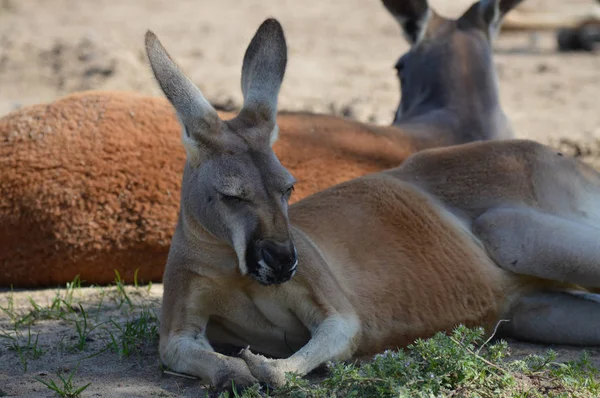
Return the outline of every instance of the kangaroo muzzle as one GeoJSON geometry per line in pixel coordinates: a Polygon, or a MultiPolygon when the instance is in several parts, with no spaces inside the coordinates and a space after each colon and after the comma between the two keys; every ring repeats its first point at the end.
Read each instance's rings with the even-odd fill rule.
{"type": "Polygon", "coordinates": [[[266,285],[283,283],[291,279],[297,270],[298,260],[297,252],[294,244],[290,239],[284,242],[280,242],[268,239],[262,239],[255,242],[253,246],[253,261],[249,261],[248,266],[248,271],[251,276],[260,283],[266,285]]]}

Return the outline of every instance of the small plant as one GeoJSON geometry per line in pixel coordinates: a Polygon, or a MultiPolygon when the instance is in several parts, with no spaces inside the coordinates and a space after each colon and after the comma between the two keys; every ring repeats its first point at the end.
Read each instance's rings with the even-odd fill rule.
{"type": "Polygon", "coordinates": [[[58,383],[51,379],[52,380],[47,381],[37,377],[34,379],[46,386],[50,390],[56,393],[59,397],[64,398],[75,398],[80,396],[83,391],[89,387],[92,384],[90,383],[80,387],[73,386],[73,378],[77,370],[78,366],[65,378],[60,372],[56,372],[59,379],[59,383],[58,383]]]}
{"type": "Polygon", "coordinates": [[[15,322],[15,326],[29,326],[34,324],[37,320],[44,319],[63,319],[67,313],[67,310],[63,306],[62,298],[57,294],[52,301],[46,306],[41,306],[31,298],[29,300],[32,308],[28,313],[21,317],[15,322]]]}
{"type": "Polygon", "coordinates": [[[15,326],[26,326],[33,325],[37,320],[44,319],[66,319],[67,314],[73,311],[73,297],[75,290],[81,287],[81,281],[78,275],[73,280],[73,281],[66,284],[66,289],[64,297],[62,296],[60,291],[57,291],[52,301],[46,306],[39,305],[33,298],[29,298],[32,309],[26,314],[20,317],[15,317],[13,320],[15,326]]]}
{"type": "MultiPolygon", "coordinates": [[[[143,286],[141,285],[138,277],[139,273],[139,268],[138,268],[134,270],[133,283],[133,287],[134,289],[128,294],[133,294],[139,297],[143,295],[144,291],[143,286]]],[[[148,295],[149,293],[152,285],[149,283],[145,290],[148,295]]]]}
{"type": "Polygon", "coordinates": [[[74,320],[77,334],[77,341],[73,348],[80,351],[84,350],[87,343],[90,339],[89,336],[100,324],[94,326],[90,326],[88,322],[88,317],[87,313],[81,304],[78,304],[79,308],[79,312],[82,317],[74,320]]]}
{"type": "Polygon", "coordinates": [[[150,294],[152,287],[152,281],[149,281],[147,287],[147,294],[150,294]]]}
{"type": "Polygon", "coordinates": [[[8,295],[6,301],[6,306],[0,306],[0,311],[7,315],[12,322],[15,322],[17,315],[14,308],[14,293],[12,285],[11,286],[10,292],[8,295]]]}
{"type": "Polygon", "coordinates": [[[18,329],[15,329],[15,335],[13,336],[7,333],[0,334],[0,338],[6,339],[10,342],[8,348],[16,352],[23,367],[24,372],[27,372],[29,358],[34,360],[40,358],[43,354],[43,350],[38,346],[39,332],[35,337],[35,341],[31,333],[31,330],[28,326],[27,335],[24,345],[19,342],[23,337],[21,333],[18,329]]]}
{"type": "Polygon", "coordinates": [[[552,350],[548,350],[544,356],[536,355],[531,355],[525,358],[522,362],[526,369],[530,374],[534,374],[541,371],[543,372],[549,365],[553,364],[556,359],[556,352],[552,350]]]}
{"type": "Polygon", "coordinates": [[[129,357],[133,354],[139,352],[141,347],[145,344],[154,344],[157,340],[158,334],[157,318],[155,312],[145,307],[139,316],[135,319],[127,321],[123,326],[112,320],[112,324],[120,331],[121,336],[118,340],[112,332],[110,332],[111,341],[110,345],[113,349],[115,353],[129,357]]]}
{"type": "Polygon", "coordinates": [[[600,373],[598,369],[590,362],[589,353],[584,351],[579,359],[575,361],[571,361],[564,363],[553,363],[551,367],[550,374],[553,378],[560,380],[562,384],[567,386],[575,390],[591,392],[594,397],[600,396],[600,382],[599,377],[600,373]]]}
{"type": "Polygon", "coordinates": [[[96,322],[97,322],[99,318],[102,314],[102,308],[104,303],[104,299],[106,295],[106,291],[100,287],[100,291],[98,303],[96,306],[95,311],[95,316],[94,318],[96,322]]]}
{"type": "Polygon", "coordinates": [[[134,272],[134,280],[133,284],[136,289],[139,288],[138,279],[139,268],[136,268],[134,272]]]}
{"type": "Polygon", "coordinates": [[[115,268],[115,285],[117,290],[117,294],[118,308],[120,309],[126,302],[129,306],[129,308],[133,308],[133,303],[126,291],[125,282],[121,277],[119,272],[115,268]]]}
{"type": "Polygon", "coordinates": [[[73,302],[73,297],[74,293],[76,290],[81,288],[81,284],[82,282],[79,275],[77,275],[73,280],[73,281],[67,283],[66,286],[66,292],[65,297],[62,301],[67,305],[71,306],[73,302]]]}
{"type": "MultiPolygon", "coordinates": [[[[260,385],[254,385],[243,391],[243,393],[239,392],[234,384],[232,384],[232,398],[261,398],[269,395],[269,390],[263,391],[260,385]]],[[[220,394],[222,398],[224,396],[229,397],[229,393],[224,394],[220,394]]]]}

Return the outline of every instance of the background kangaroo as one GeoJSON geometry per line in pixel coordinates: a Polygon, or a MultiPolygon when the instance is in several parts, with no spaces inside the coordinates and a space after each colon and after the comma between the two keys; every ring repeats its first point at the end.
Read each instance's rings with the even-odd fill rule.
{"type": "MultiPolygon", "coordinates": [[[[185,160],[179,142],[179,126],[170,104],[163,99],[143,97],[132,93],[83,92],[50,104],[25,108],[0,119],[0,137],[6,143],[0,147],[0,264],[0,286],[28,287],[64,284],[79,274],[82,280],[97,284],[112,283],[117,269],[125,280],[131,281],[137,268],[139,281],[161,281],[179,205],[180,176],[185,160]]],[[[490,26],[483,17],[483,11],[509,2],[479,2],[455,22],[436,17],[425,23],[424,15],[433,15],[426,2],[387,1],[386,5],[401,21],[408,36],[415,35],[414,26],[422,28],[412,50],[403,58],[402,115],[398,115],[394,127],[368,125],[331,116],[302,113],[282,113],[278,115],[279,138],[274,147],[275,152],[298,181],[292,202],[335,184],[358,176],[396,166],[412,153],[425,148],[471,141],[510,137],[510,127],[499,105],[495,71],[491,57],[490,26]]],[[[218,113],[224,119],[233,118],[233,113],[218,113]]]]}
{"type": "Polygon", "coordinates": [[[147,33],[146,46],[155,77],[181,118],[188,159],[183,177],[181,211],[165,272],[159,351],[163,362],[176,371],[201,377],[221,389],[262,381],[278,387],[284,383],[286,371],[304,374],[326,361],[344,359],[405,345],[461,323],[492,328],[501,317],[511,321],[503,331],[515,337],[548,343],[600,345],[600,297],[576,285],[596,286],[600,281],[596,260],[598,250],[600,175],[584,164],[533,141],[490,141],[421,151],[398,168],[352,180],[303,199],[287,209],[295,177],[280,164],[272,149],[278,93],[285,67],[285,41],[280,24],[271,18],[263,23],[253,39],[244,58],[242,85],[245,105],[236,119],[221,121],[199,91],[182,75],[152,33],[147,33]],[[214,351],[213,344],[248,346],[239,357],[225,356],[214,351]],[[270,360],[249,350],[280,358],[270,360]]]}

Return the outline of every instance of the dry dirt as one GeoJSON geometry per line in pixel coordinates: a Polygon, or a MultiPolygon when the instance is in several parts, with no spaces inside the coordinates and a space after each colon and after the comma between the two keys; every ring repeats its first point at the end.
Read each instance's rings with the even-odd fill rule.
{"type": "MultiPolygon", "coordinates": [[[[377,1],[351,0],[310,1],[282,0],[178,0],[52,0],[0,0],[0,116],[22,106],[51,100],[70,92],[89,89],[119,89],[159,95],[143,55],[143,34],[148,27],[156,32],[176,60],[214,103],[234,107],[240,104],[239,74],[244,50],[255,30],[265,17],[274,16],[282,21],[290,47],[288,69],[280,98],[280,109],[331,112],[381,124],[389,124],[398,101],[398,87],[392,65],[407,48],[395,23],[377,1]]],[[[42,319],[56,313],[33,311],[40,318],[31,327],[33,338],[39,333],[38,345],[43,351],[40,358],[33,359],[31,350],[25,354],[28,359],[26,372],[8,338],[0,339],[0,396],[52,396],[51,392],[33,377],[57,380],[56,372],[71,372],[80,363],[74,382],[78,385],[92,382],[84,396],[192,396],[202,391],[197,382],[163,374],[158,364],[156,347],[151,328],[154,323],[141,308],[158,308],[162,286],[156,285],[149,290],[130,288],[129,297],[137,304],[131,307],[116,290],[92,288],[78,291],[72,303],[82,302],[90,318],[88,329],[95,326],[81,350],[77,349],[76,319],[81,326],[81,310],[75,305],[70,310],[63,304],[62,320],[42,319]],[[128,357],[118,353],[109,345],[111,331],[119,343],[125,326],[141,328],[149,318],[148,341],[132,341],[139,350],[128,357]]],[[[518,135],[557,145],[598,165],[600,150],[600,114],[599,110],[600,54],[558,54],[555,50],[553,33],[542,33],[533,40],[530,34],[501,35],[495,46],[502,101],[518,135]]],[[[28,314],[33,308],[30,296],[40,305],[47,306],[57,294],[68,299],[65,289],[0,293],[0,307],[8,309],[13,298],[15,314],[28,314]]],[[[431,1],[447,15],[457,15],[470,1],[431,1]]],[[[544,0],[544,6],[556,11],[592,1],[574,1],[544,0]]],[[[515,355],[545,351],[548,347],[512,342],[515,355]]],[[[9,314],[0,311],[0,334],[14,335],[9,314]]],[[[553,347],[564,360],[579,356],[580,348],[553,347]]],[[[594,362],[600,367],[600,349],[590,348],[594,362]]],[[[28,327],[23,327],[20,344],[26,343],[28,327]]]]}

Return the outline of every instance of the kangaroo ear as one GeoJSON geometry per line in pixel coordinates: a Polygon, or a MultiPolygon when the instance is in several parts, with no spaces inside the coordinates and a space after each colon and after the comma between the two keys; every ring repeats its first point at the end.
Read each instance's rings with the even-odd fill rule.
{"type": "Polygon", "coordinates": [[[493,39],[499,31],[502,21],[505,15],[524,0],[480,0],[480,1],[462,16],[461,19],[468,19],[472,23],[482,26],[487,32],[489,37],[493,39]],[[476,5],[476,13],[474,9],[476,5]]]}
{"type": "Polygon", "coordinates": [[[427,0],[382,0],[385,7],[399,23],[403,31],[404,35],[411,45],[415,45],[419,43],[424,36],[427,30],[429,20],[433,11],[429,6],[427,0]]]}
{"type": "Polygon", "coordinates": [[[153,32],[147,31],[145,38],[146,51],[154,75],[165,95],[175,109],[182,126],[182,140],[189,158],[193,161],[198,159],[201,143],[207,134],[215,134],[218,130],[219,117],[216,111],[204,97],[198,88],[176,65],[153,32]]]}
{"type": "Polygon", "coordinates": [[[287,61],[287,46],[283,30],[280,23],[275,19],[270,18],[264,21],[260,26],[251,41],[244,55],[242,70],[241,85],[244,100],[243,111],[250,112],[257,116],[259,120],[263,120],[275,124],[277,111],[278,96],[285,72],[287,61]]]}
{"type": "Polygon", "coordinates": [[[479,0],[479,11],[485,27],[488,31],[489,38],[494,38],[497,32],[500,25],[501,19],[501,14],[499,5],[500,1],[498,0],[479,0]]]}

